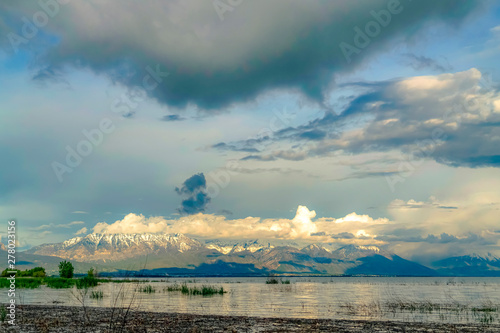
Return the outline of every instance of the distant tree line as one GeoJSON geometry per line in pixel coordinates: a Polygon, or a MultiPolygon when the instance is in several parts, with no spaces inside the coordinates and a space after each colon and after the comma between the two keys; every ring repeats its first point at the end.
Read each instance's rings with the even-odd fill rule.
{"type": "Polygon", "coordinates": [[[15,274],[11,272],[15,272],[16,277],[45,277],[46,275],[45,268],[41,267],[36,267],[28,270],[8,269],[2,270],[1,277],[5,277],[9,276],[13,274],[15,274]]]}

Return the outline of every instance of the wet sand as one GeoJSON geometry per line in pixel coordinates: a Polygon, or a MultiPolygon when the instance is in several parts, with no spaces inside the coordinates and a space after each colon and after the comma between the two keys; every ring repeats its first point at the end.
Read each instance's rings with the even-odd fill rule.
{"type": "Polygon", "coordinates": [[[468,324],[405,323],[386,321],[370,321],[348,320],[269,318],[230,316],[198,315],[174,313],[145,312],[118,308],[86,308],[80,307],[24,305],[16,310],[17,328],[10,327],[6,322],[1,324],[0,332],[102,332],[184,332],[188,333],[209,332],[444,332],[500,332],[500,326],[494,325],[468,324]]]}

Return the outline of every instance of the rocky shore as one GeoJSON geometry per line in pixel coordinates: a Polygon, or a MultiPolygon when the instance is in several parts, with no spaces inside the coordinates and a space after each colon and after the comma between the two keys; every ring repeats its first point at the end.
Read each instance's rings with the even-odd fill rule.
{"type": "Polygon", "coordinates": [[[407,323],[384,321],[367,321],[312,319],[266,318],[231,316],[198,315],[174,313],[144,312],[130,309],[113,308],[85,308],[81,307],[24,305],[16,310],[17,327],[11,327],[5,322],[0,325],[0,332],[97,332],[105,333],[110,332],[184,332],[188,333],[211,332],[439,332],[500,332],[500,326],[494,325],[466,324],[407,323]]]}

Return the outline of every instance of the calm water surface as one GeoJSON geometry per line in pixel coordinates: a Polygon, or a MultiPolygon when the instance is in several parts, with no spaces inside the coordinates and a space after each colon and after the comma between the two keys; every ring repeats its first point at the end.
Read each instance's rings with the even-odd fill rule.
{"type": "MultiPolygon", "coordinates": [[[[18,289],[18,301],[22,304],[38,304],[81,305],[81,299],[89,306],[105,307],[114,306],[127,306],[131,304],[132,308],[147,311],[226,315],[235,315],[276,317],[383,320],[451,322],[467,322],[500,323],[497,307],[500,307],[500,278],[406,278],[366,277],[362,278],[348,277],[297,277],[289,279],[292,283],[274,285],[266,284],[266,278],[188,278],[146,279],[140,283],[104,283],[90,290],[87,295],[82,295],[83,291],[75,289],[51,289],[44,286],[34,290],[18,289]],[[205,297],[184,295],[179,292],[168,292],[165,287],[184,283],[190,286],[215,285],[229,291],[225,294],[205,297]],[[154,288],[156,292],[149,294],[138,291],[138,287],[149,284],[154,288]],[[104,296],[102,300],[91,299],[90,294],[92,290],[103,291],[104,296]]],[[[6,303],[7,297],[6,293],[2,293],[0,300],[6,303]]]]}

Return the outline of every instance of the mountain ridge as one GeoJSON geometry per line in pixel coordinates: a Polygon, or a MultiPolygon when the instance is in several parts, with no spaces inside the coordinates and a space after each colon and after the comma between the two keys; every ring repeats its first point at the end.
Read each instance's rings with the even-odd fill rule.
{"type": "Polygon", "coordinates": [[[133,266],[145,265],[140,269],[159,270],[167,274],[178,272],[185,274],[218,274],[222,271],[228,274],[248,274],[335,275],[434,275],[432,270],[417,263],[409,261],[376,246],[347,245],[334,250],[327,248],[320,243],[313,243],[302,247],[295,241],[279,240],[275,241],[254,239],[250,240],[197,240],[182,234],[164,234],[158,233],[142,234],[104,234],[94,233],[81,237],[75,237],[60,243],[39,245],[25,252],[30,255],[51,256],[87,263],[95,263],[117,270],[129,270],[133,266]]]}

